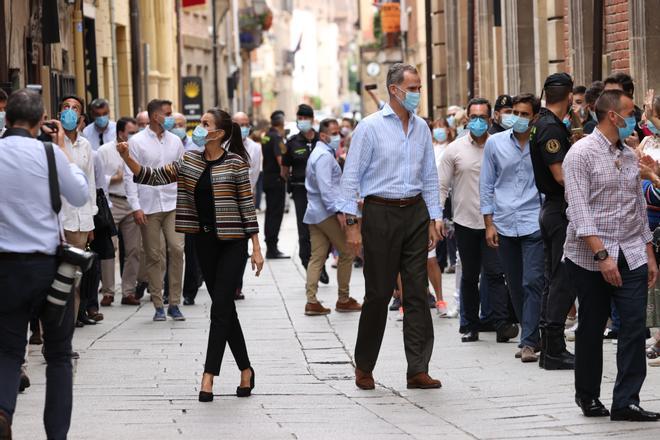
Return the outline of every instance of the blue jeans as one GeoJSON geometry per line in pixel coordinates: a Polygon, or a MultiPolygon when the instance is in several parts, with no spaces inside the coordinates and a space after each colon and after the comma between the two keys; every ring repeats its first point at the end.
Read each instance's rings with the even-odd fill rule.
{"type": "Polygon", "coordinates": [[[540,230],[530,235],[518,237],[511,237],[499,236],[499,251],[515,312],[521,324],[521,346],[538,347],[540,342],[539,327],[542,299],[542,294],[544,286],[544,249],[540,230]]]}

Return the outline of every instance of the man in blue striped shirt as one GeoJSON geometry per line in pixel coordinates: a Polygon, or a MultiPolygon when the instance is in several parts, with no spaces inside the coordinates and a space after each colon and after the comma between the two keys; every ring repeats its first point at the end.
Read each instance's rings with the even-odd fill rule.
{"type": "Polygon", "coordinates": [[[531,122],[540,111],[540,100],[532,94],[523,94],[513,98],[513,128],[491,136],[486,143],[480,178],[480,204],[486,228],[486,241],[489,246],[498,249],[504,267],[514,309],[522,327],[520,347],[521,362],[536,362],[538,358],[535,353],[540,344],[539,329],[542,293],[544,285],[544,251],[538,218],[541,206],[541,198],[536,187],[529,145],[531,122]]]}
{"type": "Polygon", "coordinates": [[[433,346],[433,325],[427,301],[428,285],[426,263],[428,249],[433,249],[440,236],[442,217],[439,201],[439,184],[430,131],[426,122],[414,113],[420,100],[421,80],[414,66],[398,63],[391,66],[387,76],[387,87],[390,99],[383,109],[365,118],[354,131],[341,182],[340,211],[345,214],[347,241],[357,256],[364,236],[364,257],[365,295],[355,350],[356,370],[356,385],[364,390],[375,388],[372,372],[376,363],[387,319],[387,306],[399,272],[403,282],[404,332],[404,344],[408,367],[407,374],[408,388],[438,388],[442,385],[427,374],[433,346]],[[357,220],[359,197],[364,199],[361,230],[357,220]]]}

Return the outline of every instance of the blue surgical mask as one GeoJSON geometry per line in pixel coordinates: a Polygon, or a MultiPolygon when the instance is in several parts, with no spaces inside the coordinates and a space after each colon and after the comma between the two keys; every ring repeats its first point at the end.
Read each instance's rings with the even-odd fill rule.
{"type": "Polygon", "coordinates": [[[529,128],[529,124],[530,120],[526,118],[518,116],[513,126],[513,131],[516,133],[520,133],[518,134],[525,133],[529,128]]]}
{"type": "Polygon", "coordinates": [[[206,138],[208,134],[209,133],[207,129],[206,129],[200,125],[198,125],[194,130],[192,134],[192,140],[194,144],[201,147],[203,146],[208,142],[206,138]]]}
{"type": "Polygon", "coordinates": [[[297,126],[301,132],[305,133],[312,129],[312,121],[310,120],[298,120],[297,122],[297,126]]]}
{"type": "Polygon", "coordinates": [[[105,116],[100,116],[95,119],[94,122],[96,126],[102,129],[104,129],[108,126],[109,120],[109,118],[106,114],[105,116]]]}
{"type": "MultiPolygon", "coordinates": [[[[656,128],[654,124],[649,120],[647,120],[646,123],[646,127],[652,134],[657,135],[659,132],[658,128],[656,128]]],[[[4,122],[3,120],[3,124],[4,126],[4,122]]]]}
{"type": "Polygon", "coordinates": [[[328,144],[332,149],[332,150],[336,152],[340,144],[341,139],[340,135],[334,135],[336,136],[331,136],[329,141],[328,144]]]}
{"type": "Polygon", "coordinates": [[[163,129],[168,131],[172,129],[174,127],[175,123],[175,118],[172,116],[167,116],[164,118],[164,122],[162,124],[163,129]]]}
{"type": "Polygon", "coordinates": [[[446,141],[447,139],[447,133],[446,129],[441,127],[438,127],[433,129],[433,137],[436,141],[441,143],[446,141]]]}
{"type": "Polygon", "coordinates": [[[186,137],[186,130],[183,128],[175,127],[177,128],[172,128],[170,131],[178,137],[183,141],[186,137]]]}
{"type": "Polygon", "coordinates": [[[519,117],[511,113],[508,114],[503,114],[501,118],[501,124],[505,129],[509,129],[513,127],[518,118],[519,117]]]}
{"type": "Polygon", "coordinates": [[[480,117],[473,119],[471,119],[467,125],[467,127],[470,131],[471,134],[475,137],[479,137],[483,135],[488,129],[488,123],[485,118],[480,117]]]}
{"type": "Polygon", "coordinates": [[[403,92],[405,93],[405,97],[401,103],[407,111],[411,112],[415,112],[419,104],[421,98],[421,94],[416,92],[405,91],[399,88],[403,92]]]}
{"type": "Polygon", "coordinates": [[[567,117],[566,116],[563,120],[564,126],[565,124],[566,128],[569,128],[570,130],[571,123],[570,119],[567,117]]]}
{"type": "Polygon", "coordinates": [[[5,117],[6,113],[5,111],[1,111],[0,114],[0,130],[4,129],[5,127],[5,117]]]}
{"type": "Polygon", "coordinates": [[[626,117],[625,118],[615,112],[616,115],[620,117],[625,120],[626,126],[624,127],[618,127],[619,140],[623,141],[633,134],[636,124],[636,120],[634,116],[626,117]]]}
{"type": "Polygon", "coordinates": [[[453,115],[451,115],[446,118],[447,123],[450,127],[454,127],[455,121],[455,116],[453,115]]]}
{"type": "Polygon", "coordinates": [[[589,111],[589,112],[592,119],[597,122],[598,120],[596,112],[592,110],[589,111]]]}
{"type": "Polygon", "coordinates": [[[67,131],[72,131],[76,128],[78,121],[78,113],[71,109],[66,109],[60,113],[60,121],[63,127],[67,131]]]}
{"type": "Polygon", "coordinates": [[[247,127],[241,126],[241,135],[242,139],[246,139],[248,136],[250,132],[250,127],[247,127]]]}

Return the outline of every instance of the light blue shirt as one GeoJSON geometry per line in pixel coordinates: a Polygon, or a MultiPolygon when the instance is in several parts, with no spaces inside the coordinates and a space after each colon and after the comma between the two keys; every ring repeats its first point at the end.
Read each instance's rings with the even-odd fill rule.
{"type": "Polygon", "coordinates": [[[541,204],[541,198],[535,184],[533,168],[530,153],[529,141],[525,143],[522,149],[511,128],[503,132],[492,135],[486,141],[480,177],[480,208],[483,215],[492,214],[494,224],[499,234],[509,237],[517,237],[529,235],[539,230],[539,215],[541,204]]]}
{"type": "Polygon", "coordinates": [[[439,183],[432,142],[431,132],[423,119],[411,113],[408,126],[408,132],[404,134],[402,122],[387,103],[383,109],[367,117],[360,122],[353,134],[341,181],[341,198],[339,206],[341,212],[354,215],[358,214],[357,200],[371,195],[391,199],[396,199],[413,197],[421,193],[425,200],[431,220],[442,219],[439,198],[439,183]]]}
{"type": "Polygon", "coordinates": [[[342,172],[331,147],[319,140],[309,157],[306,167],[305,187],[307,191],[307,208],[303,220],[305,224],[319,224],[339,211],[338,207],[339,195],[339,189],[342,172]]]}
{"type": "MultiPolygon", "coordinates": [[[[54,256],[60,241],[59,226],[56,215],[52,209],[48,179],[48,164],[43,143],[33,138],[19,135],[12,135],[0,139],[0,252],[21,253],[42,253],[54,256]]],[[[89,200],[88,182],[84,172],[74,164],[69,162],[58,146],[53,143],[60,193],[72,206],[81,207],[89,200]]],[[[10,134],[16,133],[29,134],[25,130],[9,130],[10,134]]]]}

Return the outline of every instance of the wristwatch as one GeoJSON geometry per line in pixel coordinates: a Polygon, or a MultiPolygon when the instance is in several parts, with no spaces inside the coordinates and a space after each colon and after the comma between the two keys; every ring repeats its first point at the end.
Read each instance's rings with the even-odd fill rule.
{"type": "Polygon", "coordinates": [[[358,221],[356,217],[346,217],[346,225],[350,226],[355,225],[359,222],[358,221]]]}
{"type": "Polygon", "coordinates": [[[606,260],[609,256],[608,251],[605,249],[599,251],[594,254],[594,261],[596,261],[598,262],[606,260]]]}

